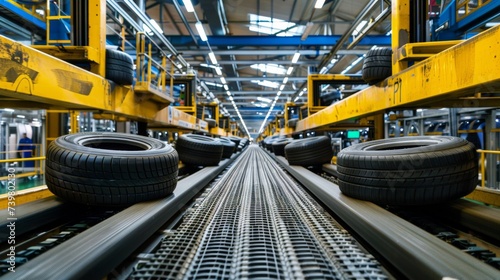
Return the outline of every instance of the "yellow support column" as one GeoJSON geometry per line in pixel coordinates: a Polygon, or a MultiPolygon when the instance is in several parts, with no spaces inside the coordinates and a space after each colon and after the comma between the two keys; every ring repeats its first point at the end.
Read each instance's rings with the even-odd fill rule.
{"type": "Polygon", "coordinates": [[[78,133],[79,131],[79,125],[78,118],[79,112],[77,111],[71,111],[70,114],[70,121],[71,133],[78,133]]]}
{"type": "Polygon", "coordinates": [[[392,64],[393,62],[392,71],[393,75],[400,72],[408,67],[408,63],[405,61],[401,61],[398,56],[398,50],[403,46],[409,42],[410,34],[410,0],[393,0],[392,3],[392,45],[391,45],[393,53],[392,64]]]}
{"type": "Polygon", "coordinates": [[[105,56],[106,44],[106,1],[94,0],[89,0],[88,5],[89,24],[88,28],[89,36],[89,47],[95,49],[99,55],[98,62],[97,64],[91,63],[91,72],[99,75],[105,78],[105,64],[106,60],[105,56]]]}

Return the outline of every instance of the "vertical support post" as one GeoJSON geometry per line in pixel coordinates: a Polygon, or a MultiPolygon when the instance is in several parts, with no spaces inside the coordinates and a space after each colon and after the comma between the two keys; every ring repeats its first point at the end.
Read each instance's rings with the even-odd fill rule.
{"type": "Polygon", "coordinates": [[[77,118],[79,114],[79,112],[77,111],[71,111],[70,114],[70,121],[71,133],[78,133],[79,131],[79,123],[77,118]]]}
{"type": "MultiPolygon", "coordinates": [[[[491,130],[496,129],[496,110],[490,110],[486,117],[485,130],[484,134],[485,140],[485,149],[490,151],[496,149],[495,145],[496,141],[496,133],[491,130]]],[[[497,159],[498,155],[494,154],[486,154],[486,168],[487,188],[498,189],[497,176],[497,159]]]]}
{"type": "Polygon", "coordinates": [[[116,122],[116,132],[123,133],[131,134],[131,126],[130,122],[126,121],[128,122],[116,122]]]}
{"type": "Polygon", "coordinates": [[[99,62],[91,65],[91,72],[99,75],[103,77],[105,76],[105,68],[106,58],[105,54],[106,48],[106,1],[96,0],[88,0],[88,42],[89,42],[88,46],[97,50],[100,55],[99,58],[99,62]]]}
{"type": "Polygon", "coordinates": [[[397,50],[404,45],[410,42],[410,0],[392,0],[392,43],[391,45],[393,53],[392,65],[392,73],[393,75],[400,72],[408,67],[408,63],[405,61],[400,61],[399,59],[397,50]]]}
{"type": "Polygon", "coordinates": [[[480,151],[480,164],[481,182],[481,187],[485,187],[485,153],[482,151],[480,151]]]}
{"type": "Polygon", "coordinates": [[[147,122],[138,121],[137,123],[138,135],[146,136],[150,136],[149,135],[147,131],[147,124],[148,126],[147,122]]]}
{"type": "Polygon", "coordinates": [[[384,114],[379,114],[374,116],[374,140],[380,139],[384,139],[385,138],[385,134],[384,127],[385,129],[384,120],[384,114]]]}
{"type": "MultiPolygon", "coordinates": [[[[175,62],[175,58],[173,55],[171,62],[172,64],[170,70],[170,97],[173,97],[173,91],[174,81],[175,67],[174,60],[175,62]]],[[[196,111],[194,115],[196,116],[196,111]]]]}
{"type": "Polygon", "coordinates": [[[449,111],[449,124],[450,136],[453,136],[458,137],[458,109],[456,108],[450,108],[449,111]]]}
{"type": "Polygon", "coordinates": [[[137,81],[140,82],[144,82],[144,73],[143,66],[145,62],[145,34],[142,32],[138,32],[136,35],[136,73],[137,81]]]}

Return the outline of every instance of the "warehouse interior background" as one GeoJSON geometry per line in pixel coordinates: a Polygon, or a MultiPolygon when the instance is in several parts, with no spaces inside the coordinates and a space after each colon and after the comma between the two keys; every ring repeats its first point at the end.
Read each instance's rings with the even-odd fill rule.
{"type": "MultiPolygon", "coordinates": [[[[72,273],[92,279],[123,279],[147,273],[160,240],[170,246],[172,256],[163,258],[170,273],[211,275],[213,268],[187,271],[186,265],[195,253],[176,249],[190,248],[193,235],[210,245],[199,246],[196,256],[206,255],[225,263],[217,267],[219,273],[261,273],[244,265],[234,268],[227,259],[239,262],[248,248],[238,247],[238,258],[224,254],[235,246],[228,228],[240,239],[265,249],[265,259],[252,260],[286,275],[338,273],[329,262],[344,264],[339,275],[363,273],[407,278],[440,274],[497,276],[500,268],[499,229],[500,141],[500,0],[83,0],[0,0],[0,200],[8,207],[15,188],[16,204],[36,208],[19,214],[19,232],[36,235],[20,245],[21,272],[28,280],[45,273],[65,278],[72,273]],[[453,150],[436,152],[432,148],[397,166],[398,152],[419,146],[422,138],[423,146],[450,141],[453,150]],[[388,155],[337,156],[356,144],[365,145],[381,140],[388,155]],[[367,246],[338,262],[335,245],[322,246],[339,237],[341,246],[367,246]],[[157,195],[156,187],[168,183],[170,195],[130,206],[130,200],[157,195]],[[340,190],[340,183],[366,189],[359,192],[375,200],[372,204],[340,190]],[[461,230],[444,231],[440,224],[419,224],[420,214],[445,221],[461,230]],[[311,269],[306,260],[322,255],[325,249],[325,267],[311,269]],[[334,228],[330,223],[355,229],[361,243],[334,228]],[[67,231],[59,225],[38,235],[38,230],[82,217],[67,231]],[[113,132],[98,140],[78,132],[113,132]],[[224,143],[227,150],[220,153],[207,143],[224,143]],[[437,171],[419,163],[429,161],[443,169],[437,171]],[[50,267],[50,263],[72,268],[67,271],[50,267]],[[57,252],[35,259],[47,249],[57,252]],[[95,258],[108,258],[96,268],[95,258]],[[100,225],[112,236],[103,238],[100,225]],[[400,201],[415,203],[414,210],[400,201]],[[187,223],[185,237],[178,234],[187,223]],[[167,151],[159,156],[156,145],[167,151]],[[105,156],[90,154],[103,149],[105,156]],[[427,200],[438,201],[427,209],[427,200]],[[301,255],[297,262],[293,245],[301,255]],[[117,209],[100,211],[110,205],[117,209]]],[[[8,258],[0,262],[1,278],[7,272],[8,258]]],[[[2,211],[4,226],[12,212],[2,211]]],[[[2,245],[0,253],[15,251],[2,245]]]]}

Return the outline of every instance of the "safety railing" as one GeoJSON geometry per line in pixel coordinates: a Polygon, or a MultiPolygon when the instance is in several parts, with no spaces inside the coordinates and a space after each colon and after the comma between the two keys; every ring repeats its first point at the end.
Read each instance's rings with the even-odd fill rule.
{"type": "Polygon", "coordinates": [[[484,150],[478,149],[477,151],[480,155],[480,165],[481,183],[481,187],[485,187],[486,178],[485,174],[486,160],[486,154],[496,155],[500,155],[500,151],[484,150]]]}
{"type": "Polygon", "coordinates": [[[491,1],[489,0],[458,0],[456,3],[456,15],[457,21],[458,21],[466,17],[470,14],[483,6],[489,2],[491,1]]]}
{"type": "Polygon", "coordinates": [[[147,88],[151,85],[152,86],[164,94],[168,96],[172,97],[173,93],[171,87],[167,92],[167,77],[173,80],[173,73],[170,73],[167,67],[167,59],[171,62],[171,70],[175,69],[175,64],[169,59],[165,53],[161,52],[161,48],[152,41],[147,39],[146,34],[142,32],[138,32],[136,36],[136,86],[142,85],[147,88]],[[156,54],[160,50],[161,54],[161,62],[157,62],[153,57],[153,50],[156,54]]]}
{"type": "Polygon", "coordinates": [[[44,166],[43,162],[46,157],[41,155],[41,144],[21,144],[12,149],[7,146],[6,151],[0,152],[0,183],[3,187],[14,175],[17,178],[37,178],[44,174],[44,166]]]}

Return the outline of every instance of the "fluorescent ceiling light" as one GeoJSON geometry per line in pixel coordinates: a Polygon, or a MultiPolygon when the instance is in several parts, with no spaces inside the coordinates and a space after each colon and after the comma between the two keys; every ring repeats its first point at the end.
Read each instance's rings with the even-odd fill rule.
{"type": "Polygon", "coordinates": [[[265,103],[252,101],[252,104],[257,107],[265,108],[269,106],[266,104],[265,103]]]}
{"type": "Polygon", "coordinates": [[[223,87],[223,85],[221,84],[210,82],[205,82],[206,85],[214,86],[219,87],[223,87]]]}
{"type": "Polygon", "coordinates": [[[230,91],[226,91],[226,94],[229,96],[231,96],[231,92],[230,91]]]}
{"type": "Polygon", "coordinates": [[[257,100],[263,102],[270,103],[272,100],[268,98],[261,97],[257,97],[257,100]]]}
{"type": "Polygon", "coordinates": [[[9,108],[5,108],[2,110],[9,112],[13,112],[16,110],[9,108]]]}
{"type": "Polygon", "coordinates": [[[357,59],[342,71],[341,74],[345,74],[346,73],[361,61],[364,57],[362,56],[357,59]]]}
{"type": "Polygon", "coordinates": [[[183,0],[184,5],[187,11],[190,12],[194,12],[194,8],[190,0],[183,0]]]}
{"type": "Polygon", "coordinates": [[[208,54],[210,59],[212,63],[212,64],[216,65],[217,63],[218,65],[217,60],[214,53],[212,51],[208,54]]]}
{"type": "Polygon", "coordinates": [[[357,36],[365,26],[368,22],[369,21],[364,20],[362,21],[361,21],[355,29],[352,34],[353,36],[357,36]]]}
{"type": "Polygon", "coordinates": [[[285,77],[283,80],[283,84],[286,84],[288,81],[288,77],[285,77]]]}
{"type": "Polygon", "coordinates": [[[282,90],[283,90],[285,86],[286,85],[282,84],[279,89],[282,90]]]}
{"type": "Polygon", "coordinates": [[[306,40],[308,36],[309,36],[311,32],[313,27],[314,27],[314,23],[310,22],[309,21],[306,25],[306,27],[301,37],[301,41],[302,41],[306,40]]]}
{"type": "Polygon", "coordinates": [[[226,81],[224,77],[220,77],[220,80],[222,84],[226,84],[226,81]]]}
{"type": "Polygon", "coordinates": [[[227,91],[229,88],[227,84],[224,84],[224,89],[227,91]]]}
{"type": "Polygon", "coordinates": [[[323,6],[325,2],[325,0],[317,0],[314,7],[317,9],[321,9],[323,6]]]}
{"type": "Polygon", "coordinates": [[[492,27],[496,26],[500,24],[500,22],[489,22],[485,24],[485,27],[489,28],[492,27]]]}
{"type": "Polygon", "coordinates": [[[219,67],[215,67],[216,74],[218,75],[222,75],[221,69],[219,67]]]}
{"type": "Polygon", "coordinates": [[[285,68],[283,66],[276,64],[254,64],[250,66],[252,69],[256,69],[261,71],[262,72],[276,74],[280,75],[284,75],[286,72],[285,68]]]}
{"type": "Polygon", "coordinates": [[[278,91],[277,94],[277,96],[280,96],[282,92],[280,91],[278,91]]]}
{"type": "Polygon", "coordinates": [[[254,83],[258,83],[256,84],[267,87],[275,88],[279,88],[280,84],[276,82],[272,82],[267,80],[259,81],[261,80],[253,80],[250,82],[254,83]]]}
{"type": "Polygon", "coordinates": [[[300,53],[298,52],[296,52],[293,57],[291,63],[293,64],[297,63],[300,57],[300,53]]]}
{"type": "Polygon", "coordinates": [[[157,29],[155,30],[162,34],[163,32],[162,28],[159,25],[154,19],[150,19],[149,21],[152,25],[154,29],[157,29]]]}
{"type": "Polygon", "coordinates": [[[389,31],[384,35],[389,36],[392,34],[392,30],[389,31]]]}
{"type": "Polygon", "coordinates": [[[286,74],[286,75],[290,75],[293,71],[294,68],[291,66],[290,66],[287,71],[286,74]]]}
{"type": "Polygon", "coordinates": [[[207,41],[207,36],[204,30],[203,25],[202,23],[198,21],[195,25],[195,26],[197,30],[201,40],[203,41],[207,41]]]}

